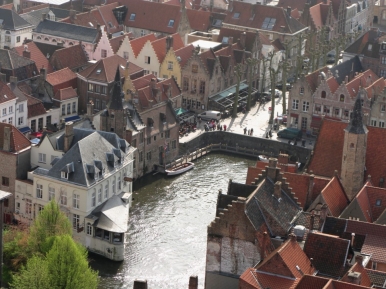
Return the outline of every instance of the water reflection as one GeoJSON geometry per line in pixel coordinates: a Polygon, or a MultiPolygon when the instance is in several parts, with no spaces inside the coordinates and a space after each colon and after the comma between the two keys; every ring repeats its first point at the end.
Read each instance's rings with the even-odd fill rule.
{"type": "Polygon", "coordinates": [[[92,268],[99,270],[101,278],[100,288],[132,288],[134,279],[148,279],[149,288],[156,289],[179,289],[188,287],[189,276],[198,274],[199,282],[199,288],[203,288],[204,280],[207,226],[214,219],[218,190],[226,191],[229,179],[239,182],[245,182],[247,167],[255,163],[255,160],[226,155],[212,154],[196,162],[195,169],[177,177],[167,178],[162,175],[157,175],[142,179],[136,186],[134,190],[134,201],[130,213],[130,224],[127,239],[125,261],[117,263],[105,259],[94,254],[90,254],[92,268]]]}

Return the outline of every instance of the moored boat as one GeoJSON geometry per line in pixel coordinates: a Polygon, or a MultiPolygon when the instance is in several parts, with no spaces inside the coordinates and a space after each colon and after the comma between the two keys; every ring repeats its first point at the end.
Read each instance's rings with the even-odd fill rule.
{"type": "Polygon", "coordinates": [[[165,170],[165,172],[168,176],[172,176],[181,174],[189,170],[194,168],[194,163],[190,162],[186,162],[186,163],[173,167],[169,169],[165,170]]]}

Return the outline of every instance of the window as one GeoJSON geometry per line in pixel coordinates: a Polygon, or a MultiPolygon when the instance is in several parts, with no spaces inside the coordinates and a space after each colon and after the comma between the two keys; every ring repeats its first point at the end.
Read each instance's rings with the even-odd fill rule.
{"type": "Polygon", "coordinates": [[[349,110],[345,110],[344,113],[345,118],[348,118],[349,116],[349,110]]]}
{"type": "Polygon", "coordinates": [[[145,62],[146,64],[150,64],[150,57],[149,56],[145,56],[145,62]]]}
{"type": "Polygon", "coordinates": [[[19,113],[24,112],[24,104],[19,104],[19,113]]]}
{"type": "Polygon", "coordinates": [[[87,223],[86,230],[86,234],[92,236],[92,225],[89,223],[87,223]]]}
{"type": "Polygon", "coordinates": [[[326,91],[322,91],[321,94],[321,98],[326,98],[326,91]]]}
{"type": "Polygon", "coordinates": [[[173,140],[172,143],[172,149],[176,149],[176,140],[173,140]]]}
{"type": "Polygon", "coordinates": [[[330,107],[328,106],[324,106],[323,112],[325,113],[323,114],[330,114],[330,107]]]}
{"type": "Polygon", "coordinates": [[[141,31],[140,35],[143,36],[147,35],[146,34],[145,30],[141,30],[141,31]]]}
{"type": "Polygon", "coordinates": [[[137,157],[133,156],[133,169],[136,169],[136,158],[137,157]]]}
{"type": "Polygon", "coordinates": [[[130,18],[129,20],[132,21],[134,21],[136,16],[136,14],[135,13],[131,13],[130,18]]]}
{"type": "Polygon", "coordinates": [[[99,205],[102,201],[102,188],[101,186],[98,190],[98,203],[99,205]]]}
{"type": "Polygon", "coordinates": [[[148,137],[147,140],[147,145],[151,144],[151,137],[148,137]]]}
{"type": "Polygon", "coordinates": [[[9,114],[13,113],[13,106],[10,106],[9,109],[9,114]]]}
{"type": "Polygon", "coordinates": [[[151,152],[152,151],[146,153],[146,160],[150,161],[151,159],[151,152]]]}
{"type": "Polygon", "coordinates": [[[126,60],[130,59],[129,58],[129,53],[125,51],[123,53],[123,58],[126,60]]]}
{"type": "Polygon", "coordinates": [[[2,185],[8,187],[9,187],[9,178],[7,177],[2,177],[2,185]]]}
{"type": "Polygon", "coordinates": [[[63,172],[62,170],[61,174],[61,178],[68,179],[68,173],[67,172],[63,172]]]}
{"type": "Polygon", "coordinates": [[[186,107],[187,100],[184,98],[182,98],[182,106],[185,107],[186,107]]]}
{"type": "Polygon", "coordinates": [[[23,125],[24,122],[23,117],[19,117],[18,120],[18,125],[23,125]]]}
{"type": "Polygon", "coordinates": [[[321,105],[317,104],[315,106],[315,112],[319,114],[321,113],[321,105]]]}
{"type": "Polygon", "coordinates": [[[184,91],[188,91],[189,89],[189,79],[185,77],[183,79],[183,89],[184,91]]]}
{"type": "Polygon", "coordinates": [[[168,61],[168,70],[173,70],[173,62],[172,61],[168,61]]]}
{"type": "Polygon", "coordinates": [[[11,37],[9,36],[5,36],[5,42],[11,42],[11,37]]]}
{"type": "Polygon", "coordinates": [[[72,105],[72,112],[75,113],[76,113],[76,102],[73,102],[72,105]]]}
{"type": "Polygon", "coordinates": [[[173,27],[174,25],[174,21],[172,18],[170,21],[169,19],[168,26],[169,27],[173,27]]]}
{"type": "Polygon", "coordinates": [[[106,86],[101,86],[101,94],[106,94],[107,88],[106,86]]]}
{"type": "Polygon", "coordinates": [[[71,114],[71,103],[68,103],[67,106],[67,114],[71,114]]]}
{"type": "Polygon", "coordinates": [[[382,64],[386,64],[386,57],[384,56],[382,56],[381,61],[382,64]]]}
{"type": "Polygon", "coordinates": [[[203,94],[205,93],[205,81],[200,81],[200,93],[203,94]]]}
{"type": "MultiPolygon", "coordinates": [[[[386,77],[386,70],[381,69],[380,72],[380,76],[382,77],[386,77]]],[[[386,11],[386,10],[385,9],[385,11],[386,11]]]]}
{"type": "Polygon", "coordinates": [[[307,128],[307,117],[302,117],[301,124],[301,128],[304,130],[308,129],[307,128]]]}
{"type": "Polygon", "coordinates": [[[41,163],[46,163],[46,155],[47,154],[39,153],[39,158],[38,162],[41,163]]]}
{"type": "Polygon", "coordinates": [[[28,199],[26,199],[26,209],[25,211],[27,215],[31,215],[32,211],[32,200],[28,199]]]}
{"type": "Polygon", "coordinates": [[[107,199],[109,194],[109,184],[108,181],[105,185],[104,195],[104,199],[107,199]]]}
{"type": "Polygon", "coordinates": [[[3,116],[7,115],[7,109],[5,108],[3,108],[2,114],[3,116]]]}
{"type": "Polygon", "coordinates": [[[67,206],[67,192],[63,190],[62,189],[60,196],[60,201],[61,205],[66,206],[67,206]]]}
{"type": "Polygon", "coordinates": [[[345,98],[346,97],[342,94],[341,93],[339,100],[340,102],[344,102],[345,98]]]}
{"type": "Polygon", "coordinates": [[[116,184],[115,177],[112,182],[112,193],[115,194],[116,192],[116,185],[115,187],[116,184]]]}
{"type": "Polygon", "coordinates": [[[94,84],[89,83],[88,86],[88,91],[94,91],[94,84]]]}
{"type": "Polygon", "coordinates": [[[368,44],[368,51],[371,51],[372,49],[372,44],[368,44]]]}
{"type": "Polygon", "coordinates": [[[165,138],[170,138],[170,130],[166,130],[165,133],[165,138]]]}
{"type": "Polygon", "coordinates": [[[107,56],[107,50],[103,49],[101,49],[101,56],[102,58],[106,58],[107,56]]]}
{"type": "Polygon", "coordinates": [[[117,180],[118,186],[118,190],[121,190],[121,178],[122,177],[118,176],[118,182],[117,180]]]}
{"type": "Polygon", "coordinates": [[[20,36],[17,36],[16,38],[16,42],[19,43],[20,41],[20,36]]]}
{"type": "Polygon", "coordinates": [[[299,100],[293,100],[292,103],[292,108],[293,110],[297,110],[299,105],[299,100]]]}
{"type": "Polygon", "coordinates": [[[304,87],[300,87],[300,89],[299,93],[302,94],[304,93],[304,87]]]}
{"type": "Polygon", "coordinates": [[[384,128],[385,126],[385,122],[383,121],[379,121],[379,127],[384,128]]]}
{"type": "Polygon", "coordinates": [[[75,194],[74,192],[73,197],[73,208],[79,209],[79,204],[80,196],[79,194],[75,194]]]}
{"type": "Polygon", "coordinates": [[[377,263],[373,261],[372,262],[372,269],[375,270],[377,269],[377,263]]]}
{"type": "Polygon", "coordinates": [[[335,108],[334,111],[335,116],[339,117],[340,113],[340,109],[339,108],[335,108]]]}
{"type": "Polygon", "coordinates": [[[8,122],[10,124],[14,123],[13,122],[13,117],[9,117],[8,122]]]}
{"type": "Polygon", "coordinates": [[[381,112],[385,112],[386,110],[386,105],[385,104],[381,104],[381,112]]]}
{"type": "Polygon", "coordinates": [[[197,64],[193,64],[192,67],[192,71],[193,73],[197,73],[198,71],[198,65],[197,64]]]}
{"type": "Polygon", "coordinates": [[[66,106],[64,103],[62,106],[62,115],[65,115],[66,107],[66,106]]]}
{"type": "Polygon", "coordinates": [[[95,207],[96,205],[96,195],[95,188],[93,194],[92,192],[91,203],[92,207],[95,207]]]}
{"type": "Polygon", "coordinates": [[[273,26],[274,27],[276,20],[275,18],[268,17],[267,16],[264,20],[261,28],[267,30],[272,30],[273,26]]]}
{"type": "Polygon", "coordinates": [[[371,126],[376,126],[377,125],[377,121],[373,119],[371,119],[371,124],[370,122],[371,126]]]}
{"type": "Polygon", "coordinates": [[[80,216],[76,214],[73,214],[73,229],[77,229],[79,228],[80,220],[80,216]]]}
{"type": "Polygon", "coordinates": [[[51,187],[49,187],[49,201],[54,200],[55,200],[55,188],[51,187]]]}
{"type": "Polygon", "coordinates": [[[377,206],[381,206],[381,199],[377,199],[375,205],[377,206]]]}
{"type": "Polygon", "coordinates": [[[154,140],[155,142],[156,140],[156,136],[155,134],[153,138],[154,140]]]}
{"type": "Polygon", "coordinates": [[[303,112],[307,112],[309,109],[309,102],[303,101],[303,112]]]}
{"type": "Polygon", "coordinates": [[[36,197],[42,199],[43,195],[43,186],[41,184],[37,184],[36,191],[36,197]]]}
{"type": "Polygon", "coordinates": [[[100,91],[100,86],[99,85],[95,85],[95,92],[99,93],[100,91]]]}
{"type": "Polygon", "coordinates": [[[235,19],[239,19],[240,15],[241,14],[237,12],[233,14],[233,18],[235,19]]]}

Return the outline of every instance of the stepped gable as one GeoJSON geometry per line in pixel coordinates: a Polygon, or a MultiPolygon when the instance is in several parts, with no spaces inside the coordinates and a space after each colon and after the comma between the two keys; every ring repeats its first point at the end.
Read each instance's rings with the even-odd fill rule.
{"type": "Polygon", "coordinates": [[[193,55],[194,47],[192,44],[186,46],[174,51],[175,54],[178,59],[178,56],[180,60],[179,63],[181,69],[185,66],[191,56],[193,55]]]}
{"type": "Polygon", "coordinates": [[[305,76],[305,78],[312,92],[316,92],[315,91],[318,86],[318,80],[319,76],[321,73],[322,72],[326,74],[328,72],[328,68],[329,67],[325,66],[305,76]]]}
{"type": "Polygon", "coordinates": [[[138,38],[136,38],[130,41],[130,44],[135,57],[137,58],[140,52],[147,41],[149,41],[151,42],[156,40],[157,39],[155,35],[155,34],[152,33],[138,38]]]}
{"type": "MultiPolygon", "coordinates": [[[[166,49],[167,45],[167,37],[163,37],[163,38],[150,42],[155,52],[158,59],[159,63],[162,63],[166,55],[167,51],[166,49]]],[[[171,35],[172,39],[172,47],[174,51],[184,47],[184,44],[181,37],[178,33],[174,33],[176,34],[171,35]]]]}
{"type": "Polygon", "coordinates": [[[127,37],[130,40],[133,36],[134,35],[130,32],[128,32],[116,37],[109,39],[110,45],[114,53],[115,54],[116,54],[120,47],[122,43],[123,39],[127,37]]]}

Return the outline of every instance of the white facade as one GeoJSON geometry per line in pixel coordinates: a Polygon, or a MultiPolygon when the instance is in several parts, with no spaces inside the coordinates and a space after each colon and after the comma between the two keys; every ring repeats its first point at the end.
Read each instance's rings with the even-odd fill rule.
{"type": "MultiPolygon", "coordinates": [[[[268,91],[271,87],[270,71],[269,70],[270,65],[269,60],[269,56],[271,53],[275,53],[273,57],[272,62],[272,68],[276,71],[278,67],[279,63],[283,56],[283,51],[277,51],[275,52],[275,48],[271,45],[267,45],[263,44],[262,47],[261,51],[262,55],[262,58],[267,60],[264,66],[263,60],[261,61],[260,66],[260,79],[259,86],[260,84],[259,90],[262,91],[268,91]],[[265,81],[263,83],[263,79],[264,77],[265,81]]],[[[281,72],[277,77],[276,82],[277,82],[281,81],[281,72]]]]}
{"type": "Polygon", "coordinates": [[[15,126],[16,112],[16,98],[0,103],[0,122],[4,122],[9,123],[15,126]]]}
{"type": "Polygon", "coordinates": [[[145,70],[145,74],[154,74],[157,78],[159,71],[160,67],[160,63],[154,50],[153,46],[150,41],[147,41],[142,48],[140,52],[136,58],[135,59],[134,55],[129,55],[130,62],[131,62],[141,67],[145,70]]]}
{"type": "Polygon", "coordinates": [[[32,25],[31,27],[15,30],[8,30],[0,29],[0,48],[3,48],[2,49],[6,47],[10,49],[14,47],[22,45],[23,41],[26,39],[31,39],[32,37],[32,25]]]}
{"type": "Polygon", "coordinates": [[[93,59],[97,61],[103,58],[109,57],[114,55],[114,53],[109,41],[108,37],[105,31],[104,26],[101,26],[101,33],[102,31],[101,37],[95,48],[95,50],[93,54],[93,59]]]}
{"type": "Polygon", "coordinates": [[[32,145],[31,148],[31,167],[40,167],[45,169],[49,169],[52,167],[51,164],[53,160],[57,157],[62,157],[64,153],[60,150],[56,150],[51,142],[49,137],[45,137],[38,145],[32,145]]]}
{"type": "Polygon", "coordinates": [[[28,126],[28,111],[27,100],[22,100],[24,101],[19,101],[15,104],[16,106],[15,112],[16,110],[15,119],[15,126],[18,128],[20,128],[28,126]]]}

